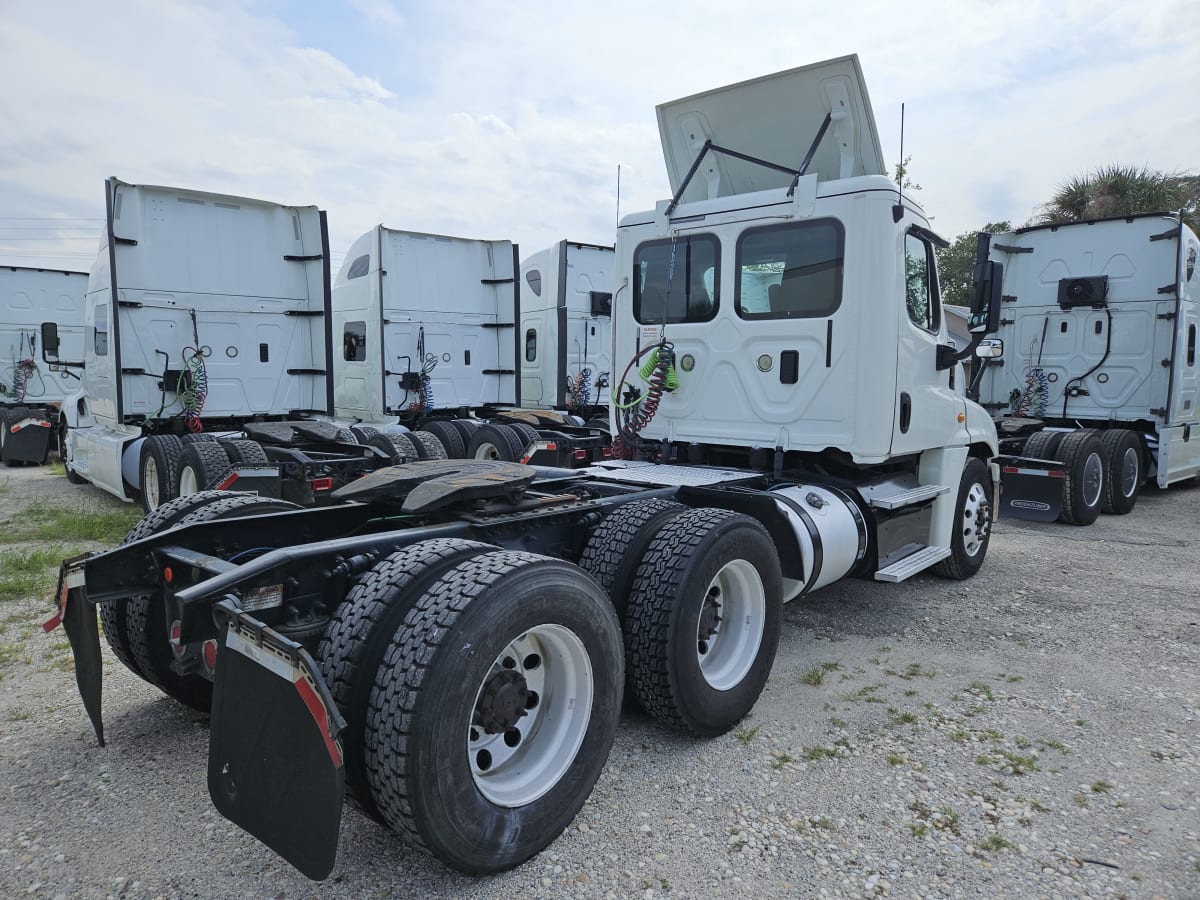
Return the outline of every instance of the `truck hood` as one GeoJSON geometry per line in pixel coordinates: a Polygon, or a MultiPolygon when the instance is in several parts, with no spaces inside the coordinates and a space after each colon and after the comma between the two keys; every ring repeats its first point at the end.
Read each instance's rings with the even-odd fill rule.
{"type": "MultiPolygon", "coordinates": [[[[862,175],[886,174],[874,118],[857,56],[850,55],[723,87],[659,105],[657,112],[661,141],[672,192],[677,192],[707,139],[716,145],[796,170],[802,163],[827,114],[833,117],[807,170],[823,181],[862,175]]],[[[793,179],[790,175],[723,154],[709,152],[683,196],[688,201],[787,187],[793,179]]]]}

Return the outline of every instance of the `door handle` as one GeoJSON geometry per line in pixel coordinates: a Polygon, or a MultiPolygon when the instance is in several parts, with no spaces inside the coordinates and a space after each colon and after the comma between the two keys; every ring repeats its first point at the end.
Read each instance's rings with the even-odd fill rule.
{"type": "Polygon", "coordinates": [[[910,395],[906,392],[901,392],[900,397],[900,423],[899,425],[901,433],[906,434],[910,428],[912,407],[910,395]]]}

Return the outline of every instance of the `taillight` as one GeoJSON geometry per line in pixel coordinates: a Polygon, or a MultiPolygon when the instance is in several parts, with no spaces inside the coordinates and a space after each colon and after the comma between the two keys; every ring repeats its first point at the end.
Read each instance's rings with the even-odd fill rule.
{"type": "Polygon", "coordinates": [[[332,477],[327,476],[311,479],[311,487],[314,492],[321,491],[328,491],[333,489],[334,483],[332,477]]]}
{"type": "Polygon", "coordinates": [[[182,658],[186,651],[181,642],[181,624],[180,620],[174,620],[171,625],[169,631],[169,641],[173,654],[178,658],[182,658]]]}
{"type": "Polygon", "coordinates": [[[573,453],[574,458],[578,460],[583,460],[587,459],[588,455],[587,450],[583,449],[576,449],[573,453]]]}
{"type": "Polygon", "coordinates": [[[209,639],[204,642],[202,646],[202,657],[203,663],[206,669],[210,674],[215,672],[218,652],[218,646],[217,641],[213,639],[209,639]]]}

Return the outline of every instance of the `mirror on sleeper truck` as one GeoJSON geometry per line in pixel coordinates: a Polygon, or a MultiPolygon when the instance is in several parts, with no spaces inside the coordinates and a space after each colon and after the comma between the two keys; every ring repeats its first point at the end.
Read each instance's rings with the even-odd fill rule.
{"type": "Polygon", "coordinates": [[[968,326],[969,333],[983,335],[995,333],[998,329],[1001,309],[1001,293],[1003,264],[993,261],[980,261],[974,265],[971,301],[971,314],[968,326]]]}

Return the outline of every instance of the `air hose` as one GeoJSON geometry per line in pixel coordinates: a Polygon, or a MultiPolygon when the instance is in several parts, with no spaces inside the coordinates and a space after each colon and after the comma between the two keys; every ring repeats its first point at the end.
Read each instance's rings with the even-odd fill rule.
{"type": "Polygon", "coordinates": [[[591,394],[591,369],[583,368],[570,380],[569,389],[568,409],[572,412],[580,412],[590,404],[591,394]]]}
{"type": "Polygon", "coordinates": [[[177,397],[183,408],[183,415],[186,427],[190,433],[199,433],[203,431],[201,415],[208,392],[208,383],[206,367],[202,351],[194,347],[185,347],[182,352],[184,368],[180,375],[176,389],[177,397]]]}
{"type": "Polygon", "coordinates": [[[631,359],[613,393],[612,401],[618,419],[618,433],[613,442],[613,453],[621,458],[632,458],[639,435],[654,418],[664,392],[678,390],[679,382],[674,365],[674,352],[672,343],[663,339],[639,352],[631,359]],[[621,402],[619,395],[631,370],[644,356],[648,357],[638,370],[641,378],[648,384],[644,393],[634,386],[628,386],[626,402],[621,402]]]}

